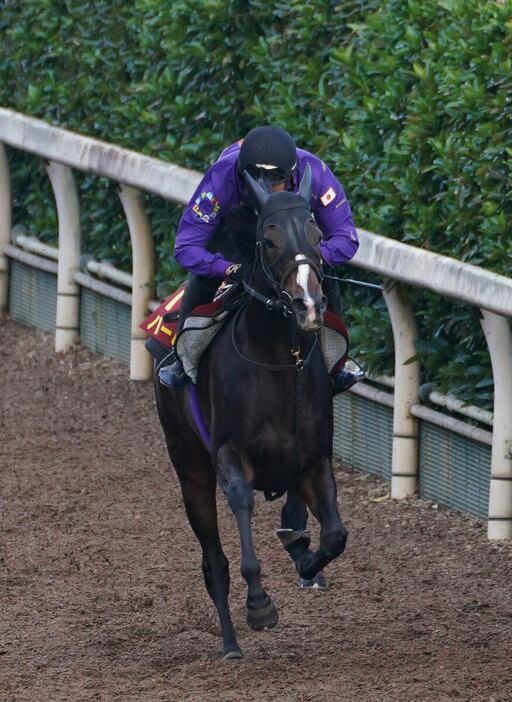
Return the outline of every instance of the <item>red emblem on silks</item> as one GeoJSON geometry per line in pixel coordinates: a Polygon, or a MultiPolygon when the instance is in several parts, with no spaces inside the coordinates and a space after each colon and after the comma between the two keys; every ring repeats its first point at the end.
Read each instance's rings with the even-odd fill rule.
{"type": "Polygon", "coordinates": [[[324,207],[327,207],[329,203],[333,201],[335,198],[336,194],[333,188],[331,186],[320,198],[321,201],[324,207]]]}
{"type": "Polygon", "coordinates": [[[165,322],[164,317],[173,312],[179,311],[185,288],[184,283],[142,322],[138,326],[149,336],[154,338],[165,347],[172,347],[176,338],[177,322],[165,322]]]}

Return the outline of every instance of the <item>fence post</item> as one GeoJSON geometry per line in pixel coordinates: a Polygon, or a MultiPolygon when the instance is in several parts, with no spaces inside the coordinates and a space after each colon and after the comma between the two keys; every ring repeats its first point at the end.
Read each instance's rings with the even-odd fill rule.
{"type": "Polygon", "coordinates": [[[55,348],[56,353],[67,351],[79,338],[79,287],[74,279],[74,275],[79,269],[81,243],[79,202],[72,171],[69,167],[52,161],[47,166],[47,171],[53,188],[57,209],[59,228],[59,246],[55,348]]]}
{"type": "Polygon", "coordinates": [[[512,334],[509,321],[504,317],[482,309],[481,324],[485,334],[491,359],[494,381],[494,420],[491,459],[491,471],[488,518],[488,538],[492,540],[512,539],[512,334]]]}
{"type": "Polygon", "coordinates": [[[152,358],[145,348],[145,342],[146,336],[138,325],[149,313],[149,303],[152,298],[154,275],[154,250],[153,239],[149,222],[143,207],[142,196],[139,190],[127,185],[121,185],[119,197],[123,206],[129,227],[132,249],[132,275],[133,279],[132,292],[131,325],[130,370],[130,380],[148,380],[152,374],[152,358]]]}
{"type": "Polygon", "coordinates": [[[7,258],[3,252],[3,246],[10,243],[11,227],[11,188],[9,167],[4,146],[0,141],[0,314],[4,313],[7,309],[8,305],[8,263],[7,258]]]}
{"type": "Polygon", "coordinates": [[[413,310],[404,287],[388,282],[385,287],[384,296],[388,309],[393,331],[395,351],[395,370],[392,465],[391,488],[391,497],[398,499],[402,499],[416,492],[418,487],[418,436],[417,421],[410,412],[411,406],[417,402],[420,383],[420,369],[418,361],[405,364],[416,354],[415,343],[418,334],[413,310]]]}

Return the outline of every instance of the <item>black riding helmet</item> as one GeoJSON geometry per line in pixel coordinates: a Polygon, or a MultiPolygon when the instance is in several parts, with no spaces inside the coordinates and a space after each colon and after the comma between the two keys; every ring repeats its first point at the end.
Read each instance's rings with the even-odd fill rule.
{"type": "Polygon", "coordinates": [[[238,167],[241,174],[246,169],[254,179],[268,192],[272,192],[272,186],[279,183],[291,181],[292,172],[296,165],[297,159],[295,142],[288,132],[280,128],[265,126],[252,129],[243,140],[240,151],[238,162],[238,167]]]}

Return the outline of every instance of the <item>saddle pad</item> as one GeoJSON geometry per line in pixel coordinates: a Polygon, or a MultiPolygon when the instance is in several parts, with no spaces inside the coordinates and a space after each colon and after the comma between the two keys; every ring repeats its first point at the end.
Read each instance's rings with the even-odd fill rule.
{"type": "MultiPolygon", "coordinates": [[[[172,295],[167,298],[145,319],[138,326],[149,336],[153,338],[166,348],[171,349],[176,342],[177,320],[177,314],[180,308],[185,289],[185,284],[182,284],[172,295]],[[168,319],[176,312],[176,319],[168,319]]],[[[208,304],[196,308],[194,312],[198,312],[205,316],[213,317],[222,307],[222,300],[221,298],[208,304]]]]}
{"type": "Polygon", "coordinates": [[[184,369],[188,377],[195,383],[197,382],[197,375],[200,359],[213,339],[221,328],[222,324],[231,313],[230,310],[217,309],[212,315],[211,307],[217,303],[213,303],[195,309],[193,313],[186,319],[184,327],[177,340],[176,345],[177,352],[183,364],[184,369]]]}
{"type": "MultiPolygon", "coordinates": [[[[218,309],[212,314],[211,305],[207,305],[202,308],[196,308],[191,316],[187,318],[184,328],[177,341],[177,352],[182,361],[186,374],[196,383],[199,363],[203,354],[222,326],[222,322],[230,315],[230,311],[218,309]]],[[[348,336],[345,326],[341,320],[332,313],[327,313],[325,317],[325,325],[321,328],[319,341],[325,364],[329,373],[336,367],[343,367],[348,355],[348,336]]]]}
{"type": "Polygon", "coordinates": [[[171,349],[175,341],[176,335],[177,322],[164,322],[164,317],[174,311],[178,311],[181,303],[185,288],[185,284],[183,284],[145,319],[138,325],[144,332],[157,341],[164,347],[171,349]]]}
{"type": "Polygon", "coordinates": [[[176,339],[177,319],[168,320],[171,315],[179,311],[185,288],[184,283],[138,326],[164,347],[170,349],[176,344],[177,352],[183,364],[186,373],[195,384],[197,377],[197,369],[201,358],[204,352],[222,326],[221,322],[230,314],[229,310],[223,309],[223,297],[218,297],[211,303],[197,307],[187,319],[178,340],[176,339]]]}
{"type": "MultiPolygon", "coordinates": [[[[222,297],[208,304],[196,308],[186,321],[182,332],[177,341],[177,352],[182,361],[186,373],[195,384],[197,377],[197,371],[201,357],[230,314],[230,310],[224,309],[222,297]]],[[[176,342],[177,321],[168,321],[168,316],[179,311],[185,288],[184,283],[140,324],[140,328],[166,348],[171,349],[176,342]]],[[[320,344],[325,364],[329,373],[336,367],[343,368],[348,355],[348,334],[345,326],[341,319],[327,310],[324,317],[324,325],[320,332],[320,344]]]]}
{"type": "Polygon", "coordinates": [[[324,316],[324,324],[321,329],[320,334],[320,344],[325,364],[329,373],[335,368],[343,368],[347,359],[349,349],[348,332],[342,320],[332,312],[327,311],[324,316]]]}

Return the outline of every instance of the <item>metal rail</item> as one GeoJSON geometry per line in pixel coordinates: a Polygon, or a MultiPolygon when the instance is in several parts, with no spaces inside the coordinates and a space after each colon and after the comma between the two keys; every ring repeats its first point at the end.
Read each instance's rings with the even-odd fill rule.
{"type": "MultiPolygon", "coordinates": [[[[482,323],[489,346],[495,380],[495,394],[488,538],[512,538],[512,336],[508,319],[512,316],[512,279],[360,229],[360,247],[351,264],[376,273],[387,279],[385,297],[389,309],[395,342],[395,363],[394,436],[392,494],[401,498],[417,488],[418,441],[414,408],[419,388],[418,366],[406,363],[416,338],[414,314],[405,285],[421,287],[446,297],[480,307],[483,314],[482,323]]],[[[178,203],[187,203],[201,179],[199,173],[59,128],[4,108],[0,108],[0,311],[7,306],[7,257],[13,253],[10,243],[12,199],[9,168],[3,143],[49,160],[48,171],[56,197],[59,225],[58,292],[56,331],[56,349],[65,351],[78,335],[78,290],[80,258],[79,206],[71,168],[112,179],[122,185],[121,198],[128,222],[134,255],[133,261],[131,378],[143,379],[149,376],[150,367],[137,327],[141,317],[151,308],[153,247],[151,233],[138,196],[139,188],[178,203]]]]}

